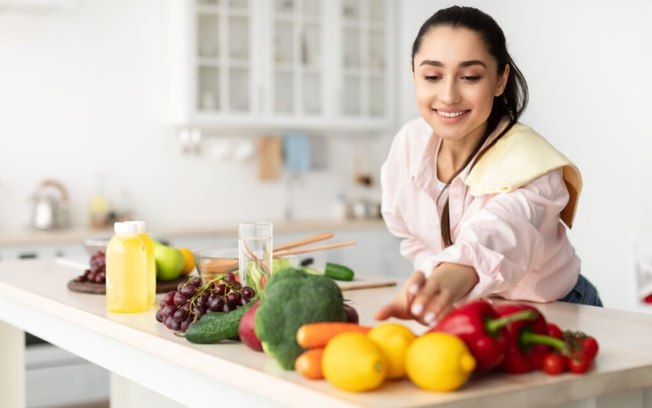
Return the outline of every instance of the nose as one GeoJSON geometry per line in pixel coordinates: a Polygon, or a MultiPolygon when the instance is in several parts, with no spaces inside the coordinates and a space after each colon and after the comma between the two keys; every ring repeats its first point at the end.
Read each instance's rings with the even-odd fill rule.
{"type": "Polygon", "coordinates": [[[449,78],[442,82],[442,86],[440,92],[440,100],[445,104],[449,105],[457,103],[461,100],[461,95],[458,88],[458,85],[454,78],[449,78]]]}

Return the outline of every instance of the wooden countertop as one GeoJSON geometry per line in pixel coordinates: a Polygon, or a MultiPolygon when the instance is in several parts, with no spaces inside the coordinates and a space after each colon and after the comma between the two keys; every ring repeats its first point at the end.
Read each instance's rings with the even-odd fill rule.
{"type": "MultiPolygon", "coordinates": [[[[309,381],[290,371],[283,371],[271,357],[252,351],[240,343],[209,345],[194,345],[175,335],[155,320],[155,309],[136,314],[111,314],[105,311],[103,296],[69,292],[65,283],[78,274],[77,270],[58,264],[53,260],[0,261],[0,320],[30,332],[116,373],[188,406],[208,406],[222,401],[221,394],[239,402],[277,405],[323,407],[346,406],[400,407],[421,406],[472,407],[529,407],[550,406],[633,389],[648,389],[646,396],[652,393],[652,316],[643,314],[561,303],[538,305],[548,319],[564,328],[582,330],[595,336],[600,342],[600,353],[592,370],[586,375],[564,374],[560,376],[548,376],[540,372],[518,375],[493,373],[473,378],[463,389],[450,393],[434,393],[421,390],[407,380],[386,383],[379,390],[359,394],[340,391],[324,381],[309,381]]],[[[391,297],[400,287],[347,291],[346,296],[359,312],[362,323],[372,324],[371,315],[380,304],[391,297]]],[[[412,322],[411,327],[419,333],[424,330],[412,322]]]]}
{"type": "MultiPolygon", "coordinates": [[[[0,235],[0,246],[23,246],[57,244],[81,244],[85,239],[96,238],[110,238],[113,234],[111,229],[102,230],[83,228],[71,228],[51,231],[27,230],[2,231],[0,235]]],[[[286,233],[306,231],[323,231],[385,229],[385,224],[381,219],[365,220],[325,220],[274,221],[274,229],[276,233],[286,233]]],[[[237,236],[237,224],[232,225],[220,225],[200,227],[192,227],[150,228],[151,234],[158,237],[167,238],[214,236],[224,235],[237,236]]]]}

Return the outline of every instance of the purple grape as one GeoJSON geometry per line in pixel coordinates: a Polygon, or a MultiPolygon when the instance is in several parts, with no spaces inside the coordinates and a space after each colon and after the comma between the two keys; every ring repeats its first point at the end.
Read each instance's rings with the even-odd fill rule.
{"type": "Polygon", "coordinates": [[[209,304],[209,310],[213,312],[223,311],[222,310],[225,302],[224,301],[221,297],[214,297],[209,304]]]}
{"type": "Polygon", "coordinates": [[[163,322],[163,320],[162,309],[159,309],[156,313],[156,320],[159,322],[163,322]]]}
{"type": "Polygon", "coordinates": [[[177,291],[181,291],[185,286],[185,283],[184,282],[180,282],[177,286],[177,291]]]}
{"type": "Polygon", "coordinates": [[[181,322],[179,330],[183,332],[185,332],[192,323],[192,320],[189,318],[181,322]]]}
{"type": "Polygon", "coordinates": [[[204,315],[206,311],[206,309],[202,306],[195,306],[194,310],[196,315],[198,318],[204,315]]]}
{"type": "Polygon", "coordinates": [[[189,315],[188,311],[182,308],[180,308],[174,313],[173,317],[175,321],[180,322],[184,321],[188,316],[189,315]]]}
{"type": "Polygon", "coordinates": [[[193,286],[197,288],[201,286],[202,284],[202,279],[199,277],[194,277],[190,279],[189,279],[187,283],[187,285],[193,286]]]}
{"type": "Polygon", "coordinates": [[[167,319],[169,317],[173,316],[173,315],[176,311],[176,307],[171,305],[168,305],[163,308],[161,313],[163,317],[167,319]]]}
{"type": "Polygon", "coordinates": [[[247,297],[250,299],[254,297],[255,295],[256,294],[254,289],[250,287],[246,286],[242,288],[241,293],[242,295],[247,297]]]}
{"type": "Polygon", "coordinates": [[[219,284],[215,286],[215,294],[219,295],[217,296],[221,296],[225,295],[227,290],[226,285],[222,284],[219,284]]]}
{"type": "Polygon", "coordinates": [[[176,321],[175,321],[173,317],[167,317],[165,321],[165,326],[172,330],[176,331],[179,330],[180,326],[180,323],[176,321]]]}
{"type": "Polygon", "coordinates": [[[225,302],[222,309],[223,312],[227,313],[233,310],[235,310],[236,309],[229,304],[230,303],[225,302]]]}
{"type": "Polygon", "coordinates": [[[174,305],[174,297],[176,293],[175,291],[169,291],[164,297],[162,301],[163,302],[168,305],[174,305]]]}
{"type": "Polygon", "coordinates": [[[247,304],[250,300],[250,298],[247,298],[249,297],[243,295],[241,298],[241,305],[243,305],[247,304]]]}
{"type": "Polygon", "coordinates": [[[224,275],[223,280],[226,283],[233,283],[237,281],[234,274],[232,272],[228,272],[224,275]]]}
{"type": "Polygon", "coordinates": [[[182,287],[179,291],[179,293],[180,293],[187,297],[191,297],[196,293],[197,289],[196,287],[187,285],[187,286],[182,287]]]}
{"type": "Polygon", "coordinates": [[[203,306],[208,304],[208,303],[204,301],[202,297],[198,297],[195,299],[194,306],[197,307],[203,307],[203,306]]]}
{"type": "Polygon", "coordinates": [[[232,292],[227,295],[226,300],[230,305],[236,307],[240,305],[241,297],[239,293],[235,292],[232,292]]]}
{"type": "Polygon", "coordinates": [[[174,296],[174,304],[178,306],[180,306],[188,302],[188,298],[179,292],[176,292],[174,296]]]}

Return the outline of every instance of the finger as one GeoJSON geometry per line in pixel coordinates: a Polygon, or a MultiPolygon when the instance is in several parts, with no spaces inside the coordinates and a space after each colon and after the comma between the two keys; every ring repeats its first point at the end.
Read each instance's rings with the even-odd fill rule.
{"type": "Polygon", "coordinates": [[[391,302],[375,312],[373,316],[376,320],[385,320],[390,317],[396,317],[402,319],[410,319],[413,317],[409,310],[410,305],[414,297],[423,285],[425,280],[423,273],[417,271],[412,273],[405,283],[399,295],[391,302]]]}
{"type": "Polygon", "coordinates": [[[424,305],[423,319],[424,325],[433,326],[450,310],[451,298],[450,290],[443,290],[439,292],[437,296],[431,298],[425,306],[424,305]]]}
{"type": "Polygon", "coordinates": [[[394,301],[386,305],[374,312],[373,317],[376,320],[385,320],[392,317],[403,319],[412,318],[405,306],[398,302],[394,301]]]}
{"type": "Polygon", "coordinates": [[[413,302],[415,298],[418,294],[425,283],[426,279],[423,273],[419,271],[415,271],[406,282],[404,286],[405,301],[408,309],[413,302]]]}
{"type": "Polygon", "coordinates": [[[379,320],[380,321],[388,319],[388,318],[393,316],[395,312],[395,304],[394,306],[393,302],[382,307],[374,312],[373,317],[375,320],[379,320]]]}
{"type": "Polygon", "coordinates": [[[424,312],[428,303],[436,296],[438,296],[440,289],[438,281],[431,276],[430,278],[425,280],[425,284],[424,284],[419,292],[416,296],[411,304],[410,310],[414,316],[419,318],[424,321],[424,312]]]}

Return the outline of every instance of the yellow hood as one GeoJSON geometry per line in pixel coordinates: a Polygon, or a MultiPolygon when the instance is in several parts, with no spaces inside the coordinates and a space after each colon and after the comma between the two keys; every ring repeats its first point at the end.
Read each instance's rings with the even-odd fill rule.
{"type": "Polygon", "coordinates": [[[555,169],[563,168],[563,177],[569,193],[569,201],[559,216],[570,229],[575,215],[577,202],[582,188],[582,183],[580,171],[572,162],[556,149],[540,135],[528,127],[517,123],[499,140],[483,154],[473,168],[465,181],[472,195],[477,196],[488,194],[504,193],[512,191],[555,169]]]}

